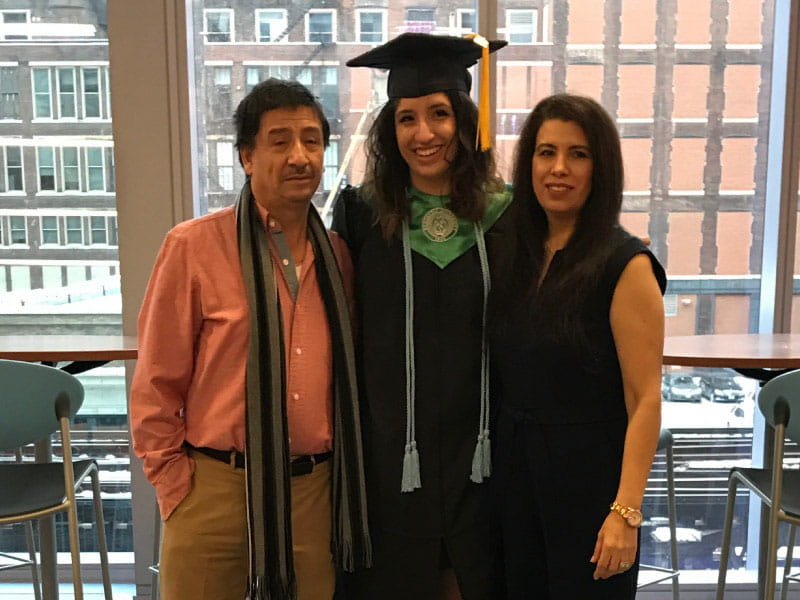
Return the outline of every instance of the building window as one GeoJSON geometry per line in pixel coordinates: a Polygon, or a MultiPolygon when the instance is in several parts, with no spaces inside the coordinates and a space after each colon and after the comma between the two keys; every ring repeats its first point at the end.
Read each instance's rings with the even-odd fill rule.
{"type": "Polygon", "coordinates": [[[457,25],[460,34],[472,33],[476,32],[476,11],[473,9],[457,9],[457,25]]]}
{"type": "Polygon", "coordinates": [[[37,150],[38,174],[39,180],[39,191],[56,191],[55,164],[55,157],[54,149],[50,147],[39,147],[37,150]]]}
{"type": "Polygon", "coordinates": [[[22,155],[21,147],[13,146],[8,146],[5,149],[5,192],[20,192],[24,191],[22,155]]]}
{"type": "Polygon", "coordinates": [[[325,149],[323,162],[324,168],[322,182],[322,186],[325,191],[331,190],[335,184],[337,174],[338,174],[339,165],[338,154],[338,141],[334,140],[331,140],[328,147],[325,149]]]}
{"type": "Polygon", "coordinates": [[[530,44],[537,41],[537,10],[512,10],[510,9],[506,11],[506,32],[507,38],[510,44],[530,44]]]}
{"type": "Polygon", "coordinates": [[[234,189],[233,178],[233,146],[231,142],[217,142],[216,147],[216,154],[218,178],[218,184],[221,189],[228,191],[234,189]]]}
{"type": "Polygon", "coordinates": [[[50,73],[50,68],[34,68],[32,70],[34,103],[34,118],[52,118],[51,90],[50,73]]]}
{"type": "Polygon", "coordinates": [[[28,23],[30,23],[30,10],[5,10],[0,12],[0,39],[7,40],[24,40],[29,39],[27,28],[28,23]]]}
{"type": "Polygon", "coordinates": [[[76,99],[75,68],[56,68],[57,78],[57,87],[59,114],[59,118],[76,118],[76,99]]]}
{"type": "Polygon", "coordinates": [[[101,100],[100,77],[100,68],[82,68],[83,99],[83,106],[84,118],[101,118],[101,100]]]}
{"type": "Polygon", "coordinates": [[[87,160],[86,165],[86,173],[87,187],[88,191],[105,191],[105,169],[103,152],[103,148],[93,147],[88,147],[86,151],[87,160]]]}
{"type": "Polygon", "coordinates": [[[306,16],[306,20],[307,42],[314,43],[331,43],[336,40],[335,17],[335,10],[319,10],[311,9],[306,16]]]}
{"type": "Polygon", "coordinates": [[[66,224],[66,241],[68,245],[84,245],[83,227],[82,218],[77,216],[68,216],[65,218],[66,224]]]}
{"type": "Polygon", "coordinates": [[[98,216],[90,217],[90,239],[92,245],[108,245],[108,226],[106,217],[98,216]]]}
{"type": "Polygon", "coordinates": [[[77,147],[65,147],[61,149],[62,173],[63,191],[80,191],[81,187],[80,182],[79,153],[77,147]]]}
{"type": "Polygon", "coordinates": [[[12,245],[28,245],[27,234],[27,228],[26,217],[20,216],[11,216],[9,219],[9,228],[10,236],[9,243],[12,245]]]}
{"type": "Polygon", "coordinates": [[[231,9],[204,9],[205,31],[206,41],[209,43],[228,43],[232,42],[234,38],[233,27],[233,17],[234,11],[231,9]]]}
{"type": "Polygon", "coordinates": [[[288,41],[288,26],[287,11],[283,9],[278,9],[266,10],[260,9],[255,12],[256,32],[256,41],[266,43],[284,42],[288,41]]]}
{"type": "Polygon", "coordinates": [[[385,11],[366,10],[357,10],[357,41],[363,43],[383,43],[386,37],[385,18],[386,14],[385,11]]]}
{"type": "Polygon", "coordinates": [[[210,96],[210,111],[213,118],[218,118],[229,119],[232,111],[231,78],[231,67],[213,67],[213,80],[214,84],[212,92],[210,96]]]}
{"type": "Polygon", "coordinates": [[[19,95],[18,72],[17,67],[0,67],[0,119],[19,119],[20,115],[19,110],[19,95]]]}
{"type": "MultiPolygon", "coordinates": [[[[247,67],[246,72],[246,91],[249,93],[255,85],[271,77],[275,78],[288,80],[295,79],[295,73],[293,67],[288,65],[271,65],[267,67],[263,66],[247,67]]],[[[299,83],[305,83],[298,78],[299,83]]]]}
{"type": "Polygon", "coordinates": [[[411,32],[430,33],[436,28],[435,15],[435,9],[426,7],[418,7],[414,8],[405,8],[405,20],[402,28],[403,32],[411,32]]]}
{"type": "Polygon", "coordinates": [[[59,245],[60,241],[58,218],[54,216],[43,216],[41,219],[41,241],[42,245],[59,245]]]}

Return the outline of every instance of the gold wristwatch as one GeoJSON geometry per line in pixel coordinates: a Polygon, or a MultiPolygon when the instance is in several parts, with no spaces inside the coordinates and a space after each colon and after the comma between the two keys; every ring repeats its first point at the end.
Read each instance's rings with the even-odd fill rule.
{"type": "Polygon", "coordinates": [[[642,512],[638,509],[623,506],[615,501],[610,506],[610,510],[620,515],[626,522],[630,526],[636,528],[641,526],[643,519],[642,512]]]}

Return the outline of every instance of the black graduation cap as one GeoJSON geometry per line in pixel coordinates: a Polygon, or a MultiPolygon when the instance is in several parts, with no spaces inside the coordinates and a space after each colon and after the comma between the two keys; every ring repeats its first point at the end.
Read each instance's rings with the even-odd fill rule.
{"type": "MultiPolygon", "coordinates": [[[[369,67],[389,70],[387,93],[390,98],[410,98],[423,96],[440,91],[457,90],[469,93],[471,85],[471,77],[467,69],[476,63],[482,55],[483,49],[480,44],[487,41],[477,35],[474,39],[467,37],[439,36],[421,33],[405,33],[384,44],[354,58],[345,63],[350,67],[369,67]]],[[[488,52],[493,52],[507,45],[507,41],[488,41],[488,46],[488,52]]]]}

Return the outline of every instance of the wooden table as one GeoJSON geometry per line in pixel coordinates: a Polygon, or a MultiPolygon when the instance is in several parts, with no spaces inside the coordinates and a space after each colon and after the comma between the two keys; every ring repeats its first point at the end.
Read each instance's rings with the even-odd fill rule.
{"type": "Polygon", "coordinates": [[[800,368],[800,334],[712,334],[714,335],[672,336],[665,338],[664,365],[766,369],[800,368]]]}
{"type": "MultiPolygon", "coordinates": [[[[758,379],[763,382],[788,369],[800,368],[800,334],[711,334],[713,335],[672,336],[665,339],[663,364],[676,366],[723,367],[732,368],[745,375],[758,379]]],[[[763,593],[766,587],[765,553],[759,552],[759,597],[763,597],[763,593]]],[[[767,533],[765,525],[768,521],[768,510],[762,506],[761,517],[761,532],[759,549],[765,548],[767,541],[767,533]]],[[[764,431],[764,458],[767,462],[771,458],[772,437],[769,431],[764,431]]]]}
{"type": "MultiPolygon", "coordinates": [[[[129,336],[109,335],[14,335],[12,336],[0,336],[0,358],[32,362],[40,362],[53,365],[60,362],[69,362],[63,369],[73,374],[80,373],[113,360],[135,359],[137,355],[137,338],[129,336]]],[[[42,590],[44,600],[58,600],[57,561],[54,517],[50,516],[40,519],[39,524],[42,577],[42,590]]],[[[49,461],[51,457],[51,445],[49,438],[36,444],[36,460],[49,461]]]]}

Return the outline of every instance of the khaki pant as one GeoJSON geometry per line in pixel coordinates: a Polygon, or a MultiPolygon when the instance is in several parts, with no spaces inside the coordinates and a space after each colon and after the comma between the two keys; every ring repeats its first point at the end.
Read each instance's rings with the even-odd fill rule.
{"type": "MultiPolygon", "coordinates": [[[[160,587],[162,600],[241,600],[245,598],[248,569],[247,525],[244,471],[196,452],[191,452],[196,464],[191,491],[164,523],[160,559],[160,587]]],[[[331,460],[316,466],[311,474],[292,478],[292,530],[294,549],[294,565],[297,578],[298,600],[331,600],[334,590],[335,576],[330,549],[331,516],[330,485],[331,460]]]]}

